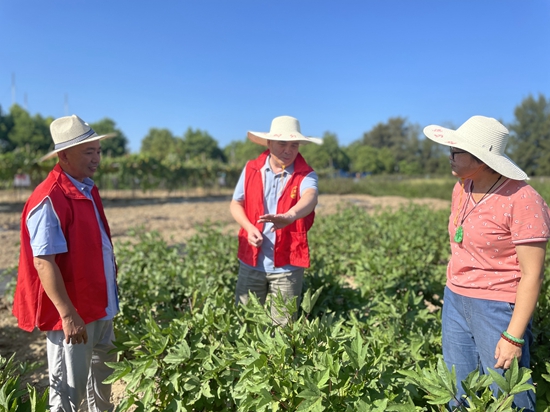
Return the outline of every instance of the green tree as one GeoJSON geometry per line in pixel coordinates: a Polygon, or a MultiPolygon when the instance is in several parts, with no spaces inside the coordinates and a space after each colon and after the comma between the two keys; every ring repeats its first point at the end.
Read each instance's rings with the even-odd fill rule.
{"type": "Polygon", "coordinates": [[[326,131],[323,136],[323,145],[312,144],[308,144],[301,147],[300,151],[310,165],[315,169],[323,169],[327,168],[348,170],[350,160],[347,154],[339,146],[337,135],[326,131]]]}
{"type": "Polygon", "coordinates": [[[97,122],[91,123],[90,125],[98,135],[102,135],[110,133],[116,133],[116,136],[108,139],[102,140],[101,143],[102,153],[108,156],[115,157],[124,155],[128,153],[127,144],[128,146],[128,140],[122,131],[116,127],[116,123],[110,118],[105,118],[97,122]]]}
{"type": "Polygon", "coordinates": [[[229,163],[244,167],[247,161],[254,159],[267,149],[266,147],[260,145],[253,142],[246,138],[241,141],[233,141],[228,145],[224,149],[224,154],[229,163]]]}
{"type": "Polygon", "coordinates": [[[178,138],[174,137],[170,130],[166,129],[151,128],[148,134],[143,139],[141,143],[140,153],[144,154],[148,154],[152,157],[158,160],[162,160],[168,155],[176,150],[177,142],[178,138]]]}
{"type": "Polygon", "coordinates": [[[511,156],[520,168],[521,168],[530,176],[550,175],[550,102],[542,95],[540,95],[536,101],[532,96],[527,97],[515,110],[515,122],[509,126],[511,136],[509,145],[511,156]]]}
{"type": "Polygon", "coordinates": [[[408,135],[404,159],[399,161],[398,168],[400,173],[411,175],[449,173],[448,152],[448,148],[433,141],[423,136],[420,126],[416,124],[413,124],[408,127],[408,135]]]}
{"type": "Polygon", "coordinates": [[[8,152],[13,150],[13,146],[11,142],[8,137],[9,132],[13,126],[11,115],[9,113],[6,115],[4,114],[1,105],[0,107],[0,153],[8,152]]]}
{"type": "Polygon", "coordinates": [[[13,125],[8,132],[8,139],[12,148],[24,147],[41,152],[45,152],[53,148],[53,142],[50,135],[49,126],[53,119],[52,117],[44,118],[38,114],[33,117],[30,116],[28,112],[16,104],[11,107],[10,113],[13,125]]]}
{"type": "Polygon", "coordinates": [[[411,129],[405,118],[399,117],[389,118],[388,123],[379,123],[369,132],[365,133],[362,140],[363,144],[379,149],[384,148],[388,148],[392,150],[396,161],[400,161],[409,158],[411,129]]]}
{"type": "Polygon", "coordinates": [[[399,117],[394,117],[389,119],[387,123],[379,123],[370,131],[364,133],[362,139],[352,144],[345,150],[351,161],[351,170],[355,172],[388,173],[400,172],[400,168],[406,169],[406,173],[418,172],[421,168],[418,153],[418,127],[408,123],[405,118],[399,117]],[[366,150],[362,147],[370,147],[366,150]],[[361,156],[367,156],[363,160],[361,156]]]}
{"type": "Polygon", "coordinates": [[[379,160],[378,153],[379,149],[365,145],[360,142],[354,142],[346,149],[350,160],[350,171],[354,173],[361,173],[366,172],[374,174],[380,173],[383,169],[383,166],[379,160]]]}
{"type": "Polygon", "coordinates": [[[201,131],[200,129],[193,130],[192,128],[188,128],[183,137],[183,143],[181,147],[184,155],[186,159],[213,159],[223,161],[227,161],[223,152],[219,147],[216,140],[205,131],[201,131]]]}

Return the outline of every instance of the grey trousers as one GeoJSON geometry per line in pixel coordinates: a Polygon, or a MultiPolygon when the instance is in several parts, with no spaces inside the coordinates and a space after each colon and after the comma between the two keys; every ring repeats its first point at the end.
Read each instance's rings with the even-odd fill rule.
{"type": "MultiPolygon", "coordinates": [[[[282,273],[269,273],[252,269],[241,263],[239,270],[236,289],[236,304],[242,303],[247,304],[249,297],[249,291],[255,294],[261,303],[265,305],[268,294],[273,297],[279,293],[287,300],[296,297],[299,308],[303,282],[304,268],[282,273]]],[[[289,318],[287,314],[282,314],[278,312],[276,307],[271,303],[271,316],[275,324],[284,325],[288,322],[289,318]]]]}
{"type": "Polygon", "coordinates": [[[50,385],[49,401],[52,412],[75,412],[82,411],[99,412],[112,411],[114,407],[110,402],[111,386],[101,383],[114,371],[105,365],[105,362],[115,362],[117,358],[117,353],[107,353],[116,346],[112,343],[114,340],[113,323],[111,319],[106,321],[96,321],[86,325],[88,337],[88,344],[66,344],[63,331],[47,331],[47,349],[50,385]]]}

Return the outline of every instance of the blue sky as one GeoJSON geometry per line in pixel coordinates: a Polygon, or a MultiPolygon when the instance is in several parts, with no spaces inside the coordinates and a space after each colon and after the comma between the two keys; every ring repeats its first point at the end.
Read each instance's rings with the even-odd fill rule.
{"type": "Polygon", "coordinates": [[[335,132],[341,145],[347,145],[377,124],[399,115],[418,125],[439,124],[458,126],[475,113],[495,117],[505,122],[514,121],[514,110],[528,95],[550,97],[550,0],[338,0],[277,0],[161,0],[0,0],[0,106],[6,112],[13,102],[12,78],[15,74],[15,100],[32,114],[57,117],[75,113],[90,123],[109,116],[129,139],[131,151],[139,151],[141,140],[151,127],[170,129],[178,137],[189,127],[207,130],[223,148],[233,140],[244,140],[247,130],[268,131],[273,116],[290,115],[299,118],[304,135],[322,136],[325,131],[335,132]]]}

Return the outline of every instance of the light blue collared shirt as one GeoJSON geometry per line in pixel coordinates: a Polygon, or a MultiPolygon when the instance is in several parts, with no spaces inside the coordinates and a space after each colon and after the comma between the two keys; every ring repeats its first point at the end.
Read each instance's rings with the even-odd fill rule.
{"type": "MultiPolygon", "coordinates": [[[[59,220],[49,197],[45,197],[28,215],[26,224],[29,231],[31,247],[33,251],[33,256],[42,256],[59,254],[68,252],[68,246],[64,235],[61,229],[59,220]]],[[[92,196],[91,191],[94,185],[93,179],[85,178],[83,182],[80,182],[65,173],[66,175],[79,191],[92,201],[101,233],[104,270],[106,279],[108,298],[108,305],[106,309],[107,316],[99,320],[110,320],[119,312],[119,304],[116,280],[116,273],[113,248],[92,196]]]]}
{"type": "MultiPolygon", "coordinates": [[[[265,164],[262,169],[264,185],[264,214],[276,214],[278,201],[285,186],[294,171],[294,164],[293,164],[281,172],[276,174],[272,170],[269,161],[270,156],[268,156],[265,164]]],[[[263,271],[270,273],[280,273],[298,269],[298,267],[292,265],[288,265],[281,267],[274,267],[274,254],[275,232],[271,232],[272,223],[266,223],[263,227],[263,240],[258,258],[258,263],[255,268],[242,262],[244,265],[256,270],[263,271]]],[[[318,191],[318,179],[317,174],[313,171],[306,176],[302,181],[300,185],[300,196],[306,190],[312,188],[318,191]]],[[[233,194],[233,200],[240,202],[244,201],[245,195],[244,184],[245,178],[246,166],[242,172],[233,194]]]]}

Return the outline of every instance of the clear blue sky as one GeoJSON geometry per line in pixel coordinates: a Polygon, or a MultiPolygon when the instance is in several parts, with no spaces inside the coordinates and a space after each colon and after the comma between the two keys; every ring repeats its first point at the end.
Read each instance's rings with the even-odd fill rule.
{"type": "Polygon", "coordinates": [[[46,0],[0,0],[0,104],[5,112],[12,104],[12,77],[15,73],[16,102],[33,114],[57,117],[66,115],[65,100],[68,96],[68,114],[76,114],[90,122],[110,117],[129,139],[131,151],[139,151],[141,140],[151,127],[170,129],[178,137],[189,127],[207,130],[223,148],[232,141],[244,139],[248,130],[268,131],[273,116],[290,115],[299,119],[305,135],[320,136],[327,131],[336,133],[341,145],[347,145],[377,124],[399,115],[423,126],[431,123],[458,126],[475,113],[495,117],[507,122],[514,121],[514,110],[528,95],[550,97],[550,0],[332,0],[193,0],[46,0]]]}

